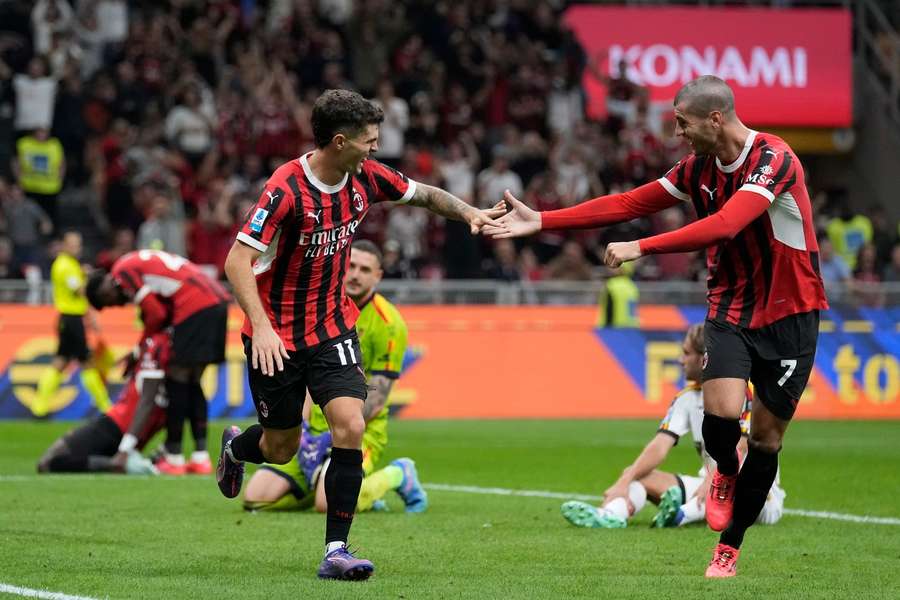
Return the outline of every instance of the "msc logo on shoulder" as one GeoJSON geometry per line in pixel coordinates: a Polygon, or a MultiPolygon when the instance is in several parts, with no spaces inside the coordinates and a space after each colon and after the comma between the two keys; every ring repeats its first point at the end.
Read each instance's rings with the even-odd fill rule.
{"type": "Polygon", "coordinates": [[[258,233],[262,231],[263,224],[269,213],[266,209],[262,208],[258,208],[252,218],[250,223],[250,227],[251,231],[258,233]]]}

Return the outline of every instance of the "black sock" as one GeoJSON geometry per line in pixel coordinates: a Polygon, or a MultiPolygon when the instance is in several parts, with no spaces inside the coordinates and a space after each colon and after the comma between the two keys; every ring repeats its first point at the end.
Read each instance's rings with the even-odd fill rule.
{"type": "Polygon", "coordinates": [[[171,454],[181,454],[184,424],[188,411],[190,400],[190,384],[166,378],[165,383],[166,395],[168,399],[167,416],[167,434],[164,446],[167,452],[171,454]]]}
{"type": "Polygon", "coordinates": [[[765,452],[751,445],[748,451],[748,455],[741,468],[736,484],[734,509],[732,522],[721,534],[720,542],[739,549],[746,530],[755,522],[763,508],[777,473],[778,465],[778,453],[765,452]]]}
{"type": "Polygon", "coordinates": [[[362,450],[332,447],[331,460],[326,472],[324,485],[327,503],[326,535],[325,539],[326,545],[332,542],[343,542],[347,541],[355,510],[363,477],[362,460],[362,450]]]}
{"type": "Polygon", "coordinates": [[[738,457],[736,448],[740,438],[741,432],[739,420],[725,418],[705,412],[702,427],[703,440],[707,453],[716,461],[718,471],[724,475],[735,475],[738,471],[738,457]]]}
{"type": "Polygon", "coordinates": [[[207,426],[208,404],[199,381],[195,381],[190,384],[190,409],[189,411],[192,435],[195,444],[194,451],[206,451],[207,426]]]}
{"type": "Polygon", "coordinates": [[[264,431],[262,426],[258,424],[254,424],[232,440],[231,445],[232,456],[237,460],[257,464],[262,464],[266,461],[259,444],[264,431]]]}
{"type": "Polygon", "coordinates": [[[61,454],[51,458],[47,463],[49,472],[59,473],[88,472],[88,456],[84,455],[61,454]]]}

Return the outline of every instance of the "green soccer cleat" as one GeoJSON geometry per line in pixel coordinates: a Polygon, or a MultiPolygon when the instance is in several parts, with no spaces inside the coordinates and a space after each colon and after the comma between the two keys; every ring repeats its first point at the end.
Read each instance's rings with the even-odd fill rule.
{"type": "Polygon", "coordinates": [[[658,511],[652,520],[651,527],[656,528],[661,528],[674,527],[679,523],[677,518],[680,507],[684,504],[684,497],[680,486],[675,485],[669,488],[662,496],[658,507],[658,511]]]}
{"type": "Polygon", "coordinates": [[[577,527],[594,528],[606,528],[610,529],[621,528],[625,528],[627,524],[626,520],[601,510],[590,504],[579,501],[569,501],[562,504],[561,511],[564,518],[577,527]]]}

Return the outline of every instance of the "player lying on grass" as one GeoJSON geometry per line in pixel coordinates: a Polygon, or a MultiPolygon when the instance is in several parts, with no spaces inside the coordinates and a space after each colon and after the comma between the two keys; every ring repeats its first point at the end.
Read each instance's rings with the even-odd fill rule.
{"type": "MultiPolygon", "coordinates": [[[[702,392],[699,385],[705,348],[703,324],[696,324],[689,329],[683,342],[681,361],[688,386],[675,397],[656,434],[633,463],[625,468],[618,480],[604,492],[604,503],[599,507],[580,501],[568,501],[561,506],[563,516],[575,526],[597,528],[624,528],[629,518],[640,511],[648,499],[660,507],[652,522],[652,527],[674,527],[705,520],[705,498],[716,464],[706,451],[702,436],[703,406],[702,392]],[[657,469],[685,433],[690,433],[703,463],[698,476],[668,473],[657,469]]],[[[777,476],[757,521],[764,524],[774,524],[781,518],[785,493],[780,487],[777,476]]],[[[749,402],[745,408],[741,424],[743,432],[739,445],[740,456],[746,456],[746,437],[749,430],[749,402]]]]}
{"type": "Polygon", "coordinates": [[[142,339],[135,353],[135,361],[127,383],[116,402],[106,413],[69,432],[54,442],[41,458],[37,465],[38,473],[83,472],[104,472],[138,474],[156,474],[157,470],[149,459],[143,457],[140,451],[155,434],[166,426],[166,410],[167,400],[164,394],[163,381],[170,351],[171,337],[167,330],[142,339]]]}
{"type": "MultiPolygon", "coordinates": [[[[394,382],[399,376],[407,342],[407,327],[396,307],[374,291],[382,276],[380,249],[372,242],[361,240],[352,243],[349,266],[343,283],[347,294],[360,310],[356,326],[362,355],[362,365],[369,387],[363,410],[366,425],[363,437],[363,471],[365,475],[357,500],[357,511],[367,511],[390,490],[396,490],[404,501],[407,512],[423,512],[427,507],[427,495],[419,484],[414,462],[407,458],[398,459],[379,471],[373,471],[386,445],[388,416],[387,399],[394,382]]],[[[285,465],[264,464],[251,478],[244,495],[244,506],[249,510],[288,510],[308,508],[312,505],[320,512],[326,512],[325,476],[332,438],[324,412],[307,397],[303,410],[303,424],[299,452],[285,465]]]]}

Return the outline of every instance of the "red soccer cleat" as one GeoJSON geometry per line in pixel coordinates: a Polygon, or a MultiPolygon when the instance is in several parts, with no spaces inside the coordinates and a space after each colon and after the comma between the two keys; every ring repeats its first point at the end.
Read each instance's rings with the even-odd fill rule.
{"type": "Polygon", "coordinates": [[[741,551],[725,544],[719,543],[716,547],[714,551],[713,557],[705,573],[705,577],[710,578],[724,578],[736,576],[736,562],[741,551]]]}
{"type": "Polygon", "coordinates": [[[180,476],[185,475],[187,471],[185,464],[174,464],[170,462],[163,456],[156,461],[155,465],[161,474],[167,475],[180,476]]]}
{"type": "Polygon", "coordinates": [[[205,460],[190,460],[186,466],[186,471],[188,474],[201,475],[210,475],[212,472],[212,467],[210,459],[206,458],[205,460]]]}
{"type": "Polygon", "coordinates": [[[734,489],[738,475],[727,476],[722,474],[716,469],[707,493],[705,511],[707,523],[712,530],[721,531],[725,529],[732,519],[734,500],[734,489]]]}

